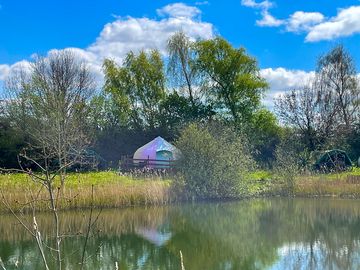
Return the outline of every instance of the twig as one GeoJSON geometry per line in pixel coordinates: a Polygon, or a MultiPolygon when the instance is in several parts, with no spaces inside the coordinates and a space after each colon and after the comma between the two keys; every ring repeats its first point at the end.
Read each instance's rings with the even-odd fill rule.
{"type": "Polygon", "coordinates": [[[92,225],[92,218],[93,210],[94,192],[94,185],[92,185],[91,202],[90,217],[89,215],[88,225],[85,238],[81,260],[81,268],[79,269],[83,269],[85,260],[85,255],[87,243],[89,238],[90,232],[92,225]]]}
{"type": "Polygon", "coordinates": [[[47,264],[47,261],[45,256],[43,247],[42,243],[43,243],[40,232],[38,229],[37,221],[36,220],[35,216],[33,216],[33,227],[34,225],[35,238],[37,242],[44,264],[46,270],[49,270],[49,268],[47,264]]]}
{"type": "Polygon", "coordinates": [[[183,258],[182,252],[180,249],[180,254],[181,266],[181,270],[185,270],[183,258]]]}
{"type": "Polygon", "coordinates": [[[6,270],[5,266],[0,256],[0,265],[2,269],[2,270],[6,270]]]}

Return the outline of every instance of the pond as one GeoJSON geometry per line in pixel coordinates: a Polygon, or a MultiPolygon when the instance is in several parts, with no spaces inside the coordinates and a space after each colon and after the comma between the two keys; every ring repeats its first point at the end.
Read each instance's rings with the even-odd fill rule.
{"type": "MultiPolygon", "coordinates": [[[[215,203],[199,203],[158,207],[103,210],[94,226],[87,244],[86,255],[87,269],[115,269],[115,263],[122,269],[181,269],[180,250],[182,253],[185,270],[220,269],[320,269],[360,269],[360,200],[322,199],[283,199],[277,198],[215,203]]],[[[37,247],[32,239],[16,222],[12,216],[2,215],[0,219],[0,255],[7,269],[43,269],[37,247]]],[[[63,241],[65,269],[78,269],[81,256],[89,213],[88,211],[61,213],[61,229],[70,236],[63,241]]],[[[37,220],[43,230],[43,236],[52,234],[51,215],[40,215],[37,220]]],[[[97,216],[98,210],[93,215],[97,216]]]]}

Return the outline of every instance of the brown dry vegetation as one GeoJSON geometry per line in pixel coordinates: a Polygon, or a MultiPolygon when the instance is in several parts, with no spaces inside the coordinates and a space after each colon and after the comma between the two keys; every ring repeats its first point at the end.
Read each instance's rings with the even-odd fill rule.
{"type": "MultiPolygon", "coordinates": [[[[97,208],[114,208],[142,205],[163,205],[180,199],[180,196],[173,191],[171,179],[163,179],[158,177],[148,178],[143,178],[120,175],[114,172],[95,172],[91,173],[76,173],[68,175],[63,197],[60,201],[59,206],[60,209],[82,209],[89,208],[92,203],[97,208]],[[92,200],[92,185],[94,188],[94,199],[92,200]]],[[[299,197],[322,197],[326,196],[337,197],[360,198],[360,169],[354,169],[351,171],[342,173],[332,174],[301,175],[295,178],[294,191],[292,195],[299,197]]],[[[32,200],[39,190],[39,185],[32,182],[29,177],[23,174],[2,174],[0,177],[0,194],[3,194],[6,200],[14,210],[22,210],[26,211],[30,209],[30,205],[24,204],[32,200]]],[[[252,174],[247,181],[247,197],[268,196],[286,194],[286,181],[276,180],[276,176],[270,172],[259,171],[252,174]]],[[[37,205],[37,209],[43,211],[48,209],[47,195],[45,188],[39,191],[39,197],[40,201],[37,205]]],[[[9,212],[3,203],[0,203],[0,212],[9,212]]],[[[57,179],[58,187],[61,182],[57,179]]]]}
{"type": "MultiPolygon", "coordinates": [[[[88,208],[92,204],[99,208],[120,207],[139,205],[158,205],[167,203],[170,199],[169,193],[170,191],[170,181],[159,178],[141,179],[137,179],[130,176],[123,176],[113,172],[99,172],[95,173],[80,173],[68,175],[66,185],[58,204],[59,209],[65,209],[88,208]],[[92,185],[94,188],[94,198],[92,202],[92,185]]],[[[48,210],[48,195],[45,188],[40,188],[41,185],[33,183],[28,176],[20,174],[4,174],[0,176],[0,189],[2,200],[4,200],[15,210],[23,210],[25,211],[30,209],[30,205],[25,203],[32,201],[36,198],[37,200],[36,208],[39,210],[48,210]]],[[[0,205],[0,212],[7,212],[8,210],[2,202],[0,205]]],[[[59,188],[61,183],[58,183],[59,188]]]]}
{"type": "Polygon", "coordinates": [[[308,172],[294,177],[292,188],[292,190],[289,190],[288,179],[284,179],[284,176],[268,171],[258,171],[252,174],[249,189],[255,196],[259,195],[260,196],[289,195],[299,197],[335,197],[356,198],[360,198],[360,168],[355,168],[355,167],[348,171],[339,173],[324,174],[312,173],[308,172]]]}
{"type": "Polygon", "coordinates": [[[327,175],[323,174],[311,176],[302,176],[297,178],[294,193],[297,196],[307,197],[314,196],[324,196],[339,197],[360,198],[360,169],[354,169],[353,171],[345,173],[335,174],[331,174],[327,175]]]}

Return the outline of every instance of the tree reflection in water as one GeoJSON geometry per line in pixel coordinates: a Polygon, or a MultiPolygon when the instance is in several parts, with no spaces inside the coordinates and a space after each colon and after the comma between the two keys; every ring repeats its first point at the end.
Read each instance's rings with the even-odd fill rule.
{"type": "MultiPolygon", "coordinates": [[[[119,263],[119,269],[180,269],[179,250],[183,253],[185,267],[187,270],[198,269],[355,269],[360,263],[360,200],[302,199],[262,199],[237,202],[221,203],[200,203],[162,207],[114,210],[107,210],[102,213],[97,225],[97,234],[89,240],[87,255],[87,269],[114,269],[115,262],[119,263]]],[[[20,269],[41,269],[41,265],[35,245],[10,216],[2,216],[0,224],[0,255],[8,269],[15,269],[14,262],[19,259],[20,269]]],[[[74,269],[80,260],[78,251],[83,243],[83,238],[78,235],[64,243],[67,269],[74,269]]],[[[82,232],[86,223],[82,221],[78,212],[65,212],[63,217],[64,224],[71,232],[82,232]]],[[[47,230],[51,230],[47,225],[47,215],[38,218],[47,230]]]]}

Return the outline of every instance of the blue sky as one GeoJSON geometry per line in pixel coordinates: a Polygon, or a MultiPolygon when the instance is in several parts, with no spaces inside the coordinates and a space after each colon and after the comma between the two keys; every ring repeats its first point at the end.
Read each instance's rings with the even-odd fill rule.
{"type": "Polygon", "coordinates": [[[360,0],[319,0],[315,1],[285,0],[232,0],[186,1],[178,2],[161,0],[153,1],[134,1],[117,0],[87,1],[83,0],[29,1],[0,0],[0,80],[4,79],[9,72],[20,66],[26,66],[34,53],[45,55],[53,49],[74,48],[85,60],[89,61],[95,73],[101,78],[101,62],[106,57],[110,57],[120,62],[127,51],[158,47],[163,53],[166,39],[174,31],[182,29],[193,38],[210,38],[218,34],[226,38],[235,46],[244,46],[250,54],[257,58],[264,76],[272,86],[268,96],[269,100],[277,94],[292,88],[310,78],[318,56],[340,43],[345,45],[358,63],[360,63],[360,0]]]}

